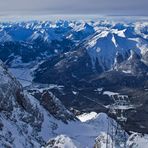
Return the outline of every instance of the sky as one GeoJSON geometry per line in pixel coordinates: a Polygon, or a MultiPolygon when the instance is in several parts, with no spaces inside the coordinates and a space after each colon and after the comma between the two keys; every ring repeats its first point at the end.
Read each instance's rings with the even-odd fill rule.
{"type": "Polygon", "coordinates": [[[17,14],[15,15],[28,14],[34,15],[43,14],[49,14],[47,15],[54,14],[65,14],[63,15],[70,14],[81,14],[85,15],[91,14],[110,15],[138,15],[148,16],[148,0],[0,0],[0,15],[10,15],[17,14]]]}

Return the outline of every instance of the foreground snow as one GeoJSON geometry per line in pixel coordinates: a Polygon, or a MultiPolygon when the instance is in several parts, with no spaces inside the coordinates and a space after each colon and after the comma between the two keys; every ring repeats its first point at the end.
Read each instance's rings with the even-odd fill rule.
{"type": "MultiPolygon", "coordinates": [[[[108,124],[107,126],[108,122],[110,127],[111,125],[112,127],[111,122],[115,122],[113,123],[116,124],[116,122],[109,118],[106,114],[102,113],[98,114],[94,112],[90,112],[92,113],[86,113],[79,116],[78,117],[81,121],[82,122],[76,121],[78,122],[71,122],[67,125],[63,125],[59,124],[59,126],[56,131],[56,133],[61,134],[53,138],[51,138],[48,143],[48,145],[46,148],[56,147],[57,146],[59,148],[90,148],[94,147],[105,148],[108,146],[108,148],[112,148],[112,146],[115,148],[121,148],[125,146],[123,145],[114,145],[116,144],[112,141],[111,132],[112,131],[109,131],[109,135],[107,135],[108,128],[108,124]],[[108,145],[107,145],[107,141],[108,141],[108,145]]],[[[134,134],[131,134],[126,143],[126,147],[129,148],[147,148],[148,146],[148,135],[144,135],[136,133],[132,133],[134,134]]]]}
{"type": "Polygon", "coordinates": [[[69,122],[66,126],[66,124],[59,123],[58,126],[58,127],[54,132],[59,136],[55,136],[55,138],[51,138],[48,143],[49,144],[47,147],[48,148],[49,145],[51,146],[51,144],[53,141],[53,139],[55,140],[53,145],[52,146],[63,145],[59,148],[67,148],[67,142],[71,141],[70,142],[72,146],[72,147],[83,148],[91,148],[95,146],[95,144],[99,142],[99,146],[100,144],[102,148],[106,146],[107,137],[110,142],[109,141],[109,146],[113,145],[112,144],[111,135],[110,137],[111,131],[111,129],[108,129],[108,126],[112,127],[112,122],[115,126],[117,124],[115,121],[110,118],[104,113],[100,113],[98,114],[94,112],[92,112],[90,113],[81,115],[81,116],[78,117],[83,121],[69,122]],[[107,136],[107,131],[109,135],[107,136]]]}
{"type": "Polygon", "coordinates": [[[78,142],[81,147],[93,147],[93,146],[95,143],[95,138],[97,138],[100,133],[104,131],[104,132],[107,131],[107,123],[108,118],[106,114],[100,113],[102,114],[98,114],[98,116],[92,120],[90,120],[84,123],[77,121],[79,122],[72,122],[67,125],[59,125],[59,128],[55,131],[58,133],[62,133],[69,136],[70,138],[74,139],[78,142]],[[96,126],[97,125],[99,126],[96,126]]]}

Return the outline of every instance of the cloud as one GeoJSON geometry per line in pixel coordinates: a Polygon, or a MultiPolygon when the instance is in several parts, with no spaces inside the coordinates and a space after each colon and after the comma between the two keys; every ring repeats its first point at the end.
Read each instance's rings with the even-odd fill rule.
{"type": "Polygon", "coordinates": [[[108,14],[121,15],[119,14],[125,15],[129,14],[130,15],[148,15],[148,10],[147,8],[148,4],[148,0],[0,0],[0,13],[28,13],[33,13],[37,14],[41,13],[58,14],[58,13],[65,14],[108,14]]]}

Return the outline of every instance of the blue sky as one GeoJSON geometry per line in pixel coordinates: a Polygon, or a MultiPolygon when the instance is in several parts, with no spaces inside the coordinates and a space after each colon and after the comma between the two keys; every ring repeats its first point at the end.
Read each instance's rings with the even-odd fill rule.
{"type": "Polygon", "coordinates": [[[91,14],[110,15],[148,15],[148,0],[0,0],[0,14],[6,14],[10,15],[15,14],[37,14],[35,15],[42,14],[49,14],[47,15],[54,14],[91,14]]]}

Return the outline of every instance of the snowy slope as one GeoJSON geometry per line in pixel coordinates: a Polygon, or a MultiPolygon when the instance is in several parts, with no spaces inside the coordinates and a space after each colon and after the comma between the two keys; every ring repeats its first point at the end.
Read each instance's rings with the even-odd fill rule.
{"type": "MultiPolygon", "coordinates": [[[[95,144],[95,140],[102,132],[106,133],[108,126],[107,122],[112,121],[116,125],[117,123],[108,117],[106,114],[102,113],[98,114],[94,113],[90,113],[90,115],[83,115],[83,119],[89,116],[94,116],[93,118],[89,117],[90,120],[84,120],[87,122],[82,122],[76,119],[73,114],[68,111],[57,98],[55,98],[53,94],[44,90],[40,90],[43,95],[37,99],[35,93],[33,90],[23,91],[22,87],[18,81],[11,75],[5,67],[1,61],[0,68],[0,95],[1,103],[0,110],[1,108],[0,119],[0,126],[1,130],[0,135],[0,147],[4,148],[9,146],[10,147],[18,148],[23,147],[31,148],[35,147],[38,148],[42,146],[47,144],[45,143],[51,138],[47,145],[54,144],[54,146],[69,147],[67,146],[78,147],[91,147],[95,144]],[[54,137],[57,142],[56,143],[52,142],[54,137]],[[62,121],[67,121],[66,123],[62,121]],[[49,108],[52,107],[52,110],[49,108]]],[[[112,131],[108,131],[109,133],[112,131]]]]}
{"type": "Polygon", "coordinates": [[[146,47],[144,50],[144,46],[146,46],[147,46],[148,43],[146,42],[145,42],[140,38],[128,38],[125,33],[126,29],[122,30],[112,29],[111,30],[107,30],[100,32],[96,35],[88,40],[84,45],[86,48],[92,60],[92,64],[94,67],[95,68],[96,59],[98,59],[98,61],[104,70],[109,69],[111,69],[115,63],[116,55],[119,54],[123,57],[123,60],[126,60],[130,54],[131,51],[133,51],[137,53],[138,55],[142,55],[142,53],[147,52],[147,51],[146,47]],[[143,46],[142,48],[140,45],[140,44],[144,45],[143,46]],[[143,41],[143,43],[140,42],[142,42],[143,41]]]}
{"type": "MultiPolygon", "coordinates": [[[[111,147],[112,143],[112,140],[110,135],[112,131],[112,129],[109,129],[108,131],[108,126],[112,127],[112,124],[116,125],[117,123],[111,119],[107,117],[107,115],[103,113],[101,113],[97,115],[95,116],[97,117],[93,118],[93,114],[91,119],[90,120],[85,122],[82,120],[83,122],[72,122],[70,123],[66,126],[58,126],[60,127],[56,130],[54,131],[57,133],[62,133],[62,135],[60,136],[58,136],[49,140],[47,148],[49,147],[60,146],[60,148],[67,148],[67,144],[70,144],[70,146],[80,148],[86,147],[90,148],[94,146],[95,146],[96,142],[100,143],[99,142],[100,138],[101,139],[100,144],[101,144],[101,148],[106,146],[107,136],[107,130],[108,132],[108,137],[110,140],[110,142],[108,146],[111,147]]],[[[89,113],[87,116],[86,114],[82,116],[87,119],[88,115],[91,116],[89,115],[94,113],[89,113]]],[[[119,145],[113,144],[115,148],[121,147],[119,145]]]]}

